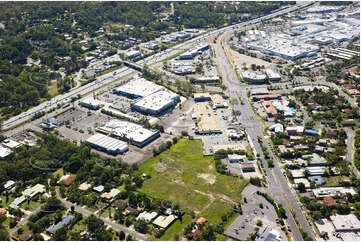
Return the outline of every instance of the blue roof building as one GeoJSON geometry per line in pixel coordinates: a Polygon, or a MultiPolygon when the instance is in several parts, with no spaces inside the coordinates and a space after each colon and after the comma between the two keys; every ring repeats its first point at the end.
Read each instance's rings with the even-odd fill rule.
{"type": "Polygon", "coordinates": [[[326,183],[325,179],[323,177],[319,176],[312,176],[308,177],[308,180],[311,182],[316,182],[314,183],[318,186],[320,186],[326,183]]]}
{"type": "Polygon", "coordinates": [[[307,134],[314,135],[320,135],[320,131],[309,129],[305,129],[305,133],[307,134]]]}
{"type": "Polygon", "coordinates": [[[49,234],[55,234],[57,230],[58,230],[69,224],[74,217],[75,216],[72,216],[67,214],[63,217],[62,221],[58,222],[56,225],[52,226],[46,230],[49,234]]]}

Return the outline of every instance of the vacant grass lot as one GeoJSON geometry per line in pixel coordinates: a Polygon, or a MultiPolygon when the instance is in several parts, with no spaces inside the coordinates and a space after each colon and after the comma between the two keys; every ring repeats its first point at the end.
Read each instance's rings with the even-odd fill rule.
{"type": "MultiPolygon", "coordinates": [[[[238,178],[219,174],[216,171],[213,157],[203,156],[202,149],[202,144],[200,140],[195,140],[181,139],[168,150],[156,157],[151,158],[139,167],[140,171],[145,173],[151,175],[151,178],[145,181],[140,191],[152,197],[169,200],[179,204],[181,208],[189,211],[193,211],[199,216],[203,216],[211,222],[215,224],[221,221],[221,216],[227,212],[232,205],[232,202],[237,202],[240,200],[242,191],[249,182],[238,178]]],[[[173,239],[170,234],[174,235],[176,230],[181,230],[185,227],[186,223],[178,224],[172,225],[161,239],[173,239]]]]}

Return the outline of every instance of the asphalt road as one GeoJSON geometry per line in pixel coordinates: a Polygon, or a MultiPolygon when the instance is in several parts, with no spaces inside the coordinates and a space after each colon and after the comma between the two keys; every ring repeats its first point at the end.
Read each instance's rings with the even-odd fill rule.
{"type": "Polygon", "coordinates": [[[295,240],[303,240],[296,223],[288,207],[284,197],[287,197],[300,223],[300,225],[313,239],[314,236],[303,214],[301,209],[281,171],[277,161],[274,156],[263,135],[262,130],[263,123],[257,120],[249,103],[247,100],[247,91],[241,84],[227,59],[221,43],[222,35],[217,41],[215,47],[216,57],[216,61],[219,67],[223,77],[224,83],[227,87],[227,91],[230,98],[238,99],[239,96],[244,102],[244,104],[237,103],[233,107],[236,112],[238,111],[242,114],[237,118],[242,124],[251,138],[257,153],[259,153],[266,171],[266,174],[269,180],[269,187],[268,189],[271,196],[276,200],[282,203],[287,213],[287,221],[292,231],[295,240]],[[272,169],[268,168],[267,163],[265,159],[260,145],[257,139],[258,135],[262,140],[264,145],[266,146],[272,160],[274,160],[274,168],[272,169]]]}
{"type": "MultiPolygon", "coordinates": [[[[98,78],[93,82],[72,90],[65,94],[59,95],[50,100],[30,109],[30,110],[13,117],[5,121],[2,128],[7,130],[31,119],[34,114],[41,111],[46,111],[57,106],[60,103],[65,103],[70,101],[72,97],[76,97],[78,94],[82,95],[108,84],[113,81],[123,76],[130,74],[133,71],[125,66],[115,71],[106,74],[98,78]]],[[[312,4],[314,3],[305,1],[278,11],[271,14],[248,21],[225,27],[205,33],[203,34],[171,48],[148,57],[137,62],[137,64],[153,64],[173,55],[179,52],[180,49],[188,49],[201,41],[225,32],[226,31],[230,31],[236,28],[252,24],[294,11],[312,4]]]]}
{"type": "Polygon", "coordinates": [[[75,210],[76,211],[86,216],[94,215],[95,216],[100,219],[106,224],[110,226],[116,230],[120,230],[125,232],[140,240],[146,241],[148,238],[144,235],[135,231],[131,230],[128,228],[120,225],[108,219],[98,215],[84,208],[70,202],[58,196],[57,198],[67,207],[69,208],[72,206],[74,206],[75,210]]]}
{"type": "Polygon", "coordinates": [[[347,135],[347,140],[346,144],[347,146],[346,161],[351,163],[348,165],[352,168],[351,169],[355,175],[359,178],[360,177],[360,173],[358,169],[354,166],[353,159],[354,150],[353,146],[355,134],[355,131],[351,129],[345,129],[345,131],[347,135]]]}
{"type": "Polygon", "coordinates": [[[37,208],[24,218],[18,222],[16,226],[13,228],[9,229],[9,234],[12,235],[16,230],[17,232],[17,229],[21,227],[27,223],[31,215],[35,214],[40,211],[42,206],[40,206],[37,208]]]}

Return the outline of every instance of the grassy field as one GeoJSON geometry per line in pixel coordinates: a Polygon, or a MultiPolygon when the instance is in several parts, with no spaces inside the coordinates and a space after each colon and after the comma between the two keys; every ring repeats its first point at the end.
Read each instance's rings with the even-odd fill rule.
{"type": "Polygon", "coordinates": [[[326,182],[324,186],[328,186],[333,187],[333,186],[337,186],[341,185],[339,183],[346,179],[347,181],[348,179],[348,177],[344,176],[334,176],[330,177],[327,177],[325,178],[326,182]]]}
{"type": "Polygon", "coordinates": [[[214,164],[213,157],[204,157],[202,151],[202,145],[200,140],[194,140],[180,139],[178,143],[157,157],[152,158],[140,166],[141,171],[153,177],[145,182],[140,190],[150,196],[173,201],[179,203],[181,207],[188,208],[200,212],[206,205],[210,205],[209,200],[219,199],[224,200],[238,202],[242,191],[248,182],[235,177],[228,176],[217,173],[214,164]]]}
{"type": "MultiPolygon", "coordinates": [[[[141,172],[151,175],[151,178],[145,181],[140,191],[152,197],[169,200],[179,204],[182,209],[193,211],[200,216],[203,216],[212,223],[217,223],[221,221],[221,216],[228,210],[232,203],[240,200],[242,191],[249,182],[238,178],[219,174],[216,171],[213,157],[207,156],[203,156],[202,149],[202,144],[200,140],[196,140],[180,139],[177,144],[172,146],[171,149],[164,152],[158,156],[151,158],[139,167],[141,172]]],[[[161,239],[172,239],[176,230],[182,230],[184,226],[178,225],[175,222],[161,239]]]]}
{"type": "Polygon", "coordinates": [[[52,80],[51,85],[48,86],[48,92],[51,97],[55,97],[54,96],[58,95],[57,82],[58,81],[53,81],[52,80]]]}

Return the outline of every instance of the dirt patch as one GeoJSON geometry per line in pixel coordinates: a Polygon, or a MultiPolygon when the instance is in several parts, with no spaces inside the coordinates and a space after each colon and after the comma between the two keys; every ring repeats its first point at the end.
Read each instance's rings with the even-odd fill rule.
{"type": "Polygon", "coordinates": [[[266,69],[268,67],[272,64],[261,59],[256,58],[241,54],[235,51],[231,50],[229,50],[229,53],[231,57],[232,61],[236,66],[239,70],[242,70],[243,64],[244,62],[247,68],[250,68],[252,64],[263,66],[265,66],[266,69]]]}
{"type": "Polygon", "coordinates": [[[159,162],[155,165],[154,169],[158,172],[161,173],[162,173],[166,171],[167,169],[166,165],[165,167],[163,163],[159,162]]]}
{"type": "Polygon", "coordinates": [[[206,180],[206,182],[212,185],[214,184],[216,180],[216,176],[212,174],[202,173],[200,174],[198,174],[197,177],[206,180]]]}

